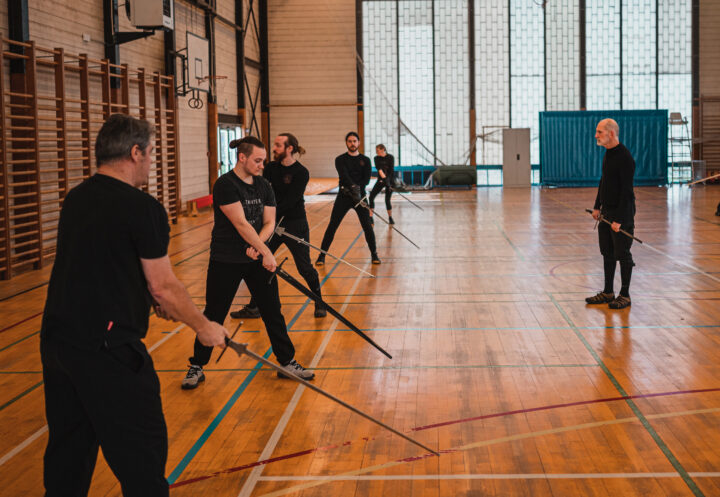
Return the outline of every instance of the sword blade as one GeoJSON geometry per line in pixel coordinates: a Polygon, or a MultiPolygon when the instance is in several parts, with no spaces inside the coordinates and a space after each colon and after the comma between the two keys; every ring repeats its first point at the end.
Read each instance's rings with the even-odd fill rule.
{"type": "Polygon", "coordinates": [[[402,198],[406,200],[416,207],[422,211],[424,211],[424,209],[409,198],[388,185],[386,185],[386,187],[391,189],[390,190],[395,193],[402,198]]]}
{"type": "Polygon", "coordinates": [[[288,371],[278,365],[251,351],[247,348],[247,344],[241,344],[226,338],[228,348],[232,348],[239,356],[246,355],[277,371],[310,389],[330,399],[357,414],[425,450],[437,456],[441,455],[438,452],[428,447],[386,424],[318,387],[288,371]]]}
{"type": "MultiPolygon", "coordinates": [[[[374,215],[376,216],[391,228],[400,234],[404,238],[412,244],[418,249],[421,249],[418,245],[405,235],[398,229],[387,220],[375,212],[374,215]]],[[[359,202],[353,207],[357,208],[359,206],[363,207],[372,213],[372,211],[366,202],[367,194],[361,198],[359,202]]]]}
{"type": "Polygon", "coordinates": [[[720,178],[720,174],[716,174],[705,178],[686,183],[687,186],[691,186],[695,184],[707,181],[712,179],[719,178],[720,178]]]}
{"type": "MultiPolygon", "coordinates": [[[[243,323],[243,321],[240,321],[235,330],[230,338],[231,342],[234,337],[235,337],[243,323]]],[[[223,356],[227,349],[228,348],[226,348],[221,351],[216,361],[216,365],[220,360],[223,356]]]]}
{"type": "Polygon", "coordinates": [[[314,249],[328,256],[353,268],[375,279],[374,275],[348,262],[343,259],[332,254],[308,242],[302,238],[296,236],[289,233],[282,227],[279,231],[277,227],[275,232],[280,236],[284,236],[304,245],[314,249]]]}
{"type": "MultiPolygon", "coordinates": [[[[420,247],[393,225],[389,223],[389,221],[384,218],[376,212],[373,215],[377,217],[381,220],[391,228],[401,235],[404,238],[412,244],[418,249],[420,249],[420,247]]],[[[363,201],[362,205],[369,209],[369,207],[363,201]]]]}
{"type": "Polygon", "coordinates": [[[324,306],[327,311],[347,326],[354,332],[390,359],[393,357],[363,332],[356,326],[341,314],[328,304],[324,302],[322,298],[309,289],[304,286],[293,277],[283,270],[279,268],[276,271],[276,275],[284,280],[316,303],[324,306]]]}
{"type": "MultiPolygon", "coordinates": [[[[627,236],[641,244],[645,243],[644,242],[638,238],[628,232],[624,230],[620,229],[619,232],[627,236]]],[[[599,219],[599,221],[601,221],[611,226],[614,224],[606,219],[601,215],[599,219]]],[[[591,214],[592,214],[593,211],[589,209],[585,209],[585,211],[591,214]]]]}

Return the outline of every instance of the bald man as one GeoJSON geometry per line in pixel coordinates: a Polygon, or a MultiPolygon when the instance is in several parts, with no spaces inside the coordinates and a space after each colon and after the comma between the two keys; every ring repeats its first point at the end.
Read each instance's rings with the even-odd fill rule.
{"type": "Polygon", "coordinates": [[[602,174],[592,214],[596,221],[601,216],[613,224],[599,223],[598,230],[600,250],[604,260],[605,285],[603,291],[585,300],[589,304],[607,304],[610,309],[621,309],[631,305],[629,290],[632,271],[634,264],[630,250],[633,239],[619,232],[622,229],[630,234],[634,234],[635,197],[633,187],[635,164],[631,153],[619,140],[619,126],[613,119],[604,119],[598,123],[595,136],[598,145],[606,149],[602,167],[602,174]],[[613,285],[617,261],[620,261],[621,277],[621,289],[619,295],[615,297],[613,285]]]}

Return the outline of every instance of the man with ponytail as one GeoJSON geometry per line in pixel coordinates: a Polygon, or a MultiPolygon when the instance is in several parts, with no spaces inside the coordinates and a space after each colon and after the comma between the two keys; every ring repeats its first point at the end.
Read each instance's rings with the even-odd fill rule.
{"type": "MultiPolygon", "coordinates": [[[[282,133],[275,138],[272,149],[274,160],[264,168],[263,175],[272,185],[277,204],[276,220],[283,219],[281,226],[290,234],[303,239],[309,242],[309,228],[304,203],[304,192],[309,180],[309,171],[293,156],[305,154],[305,150],[300,146],[297,138],[289,133],[282,133]]],[[[308,247],[286,237],[274,236],[267,245],[273,254],[284,242],[292,254],[298,271],[312,291],[318,295],[321,295],[318,273],[312,265],[308,247]]],[[[255,318],[260,317],[256,302],[252,300],[240,310],[230,314],[234,318],[255,318]]],[[[323,307],[316,304],[314,317],[325,317],[327,312],[323,307]]]]}

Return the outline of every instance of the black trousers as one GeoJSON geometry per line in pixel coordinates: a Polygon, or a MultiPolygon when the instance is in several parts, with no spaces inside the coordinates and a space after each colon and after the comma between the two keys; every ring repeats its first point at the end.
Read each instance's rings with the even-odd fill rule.
{"type": "MultiPolygon", "coordinates": [[[[327,252],[330,248],[336,232],[343,218],[350,209],[354,209],[358,217],[364,232],[365,238],[371,253],[376,253],[376,241],[368,210],[361,206],[355,207],[355,203],[348,195],[338,192],[332,211],[330,220],[325,232],[322,242],[321,248],[327,252]]],[[[360,196],[365,196],[363,191],[360,196]]]]}
{"type": "MultiPolygon", "coordinates": [[[[601,254],[606,258],[610,258],[617,261],[633,263],[632,255],[630,251],[633,241],[633,239],[621,233],[613,231],[608,223],[600,222],[598,226],[599,244],[601,254]]],[[[634,234],[634,225],[622,225],[621,228],[631,234],[634,234]]]]}
{"type": "MultiPolygon", "coordinates": [[[[275,357],[280,364],[286,365],[294,358],[295,350],[289,337],[285,320],[282,314],[279,296],[277,278],[273,278],[271,283],[268,283],[271,273],[264,269],[259,261],[247,263],[227,263],[210,260],[207,274],[206,293],[206,306],[203,314],[210,320],[223,325],[241,280],[245,280],[251,294],[256,301],[270,340],[275,357]]],[[[212,352],[212,347],[205,346],[196,337],[194,345],[194,355],[189,360],[192,365],[204,366],[209,362],[212,352]]]]}
{"type": "Polygon", "coordinates": [[[49,438],[44,457],[44,481],[47,497],[78,497],[87,495],[100,446],[108,464],[120,483],[124,497],[169,496],[169,491],[165,471],[168,449],[167,430],[162,410],[159,381],[150,356],[143,343],[139,341],[109,349],[92,352],[79,349],[56,339],[42,338],[41,343],[46,414],[48,425],[49,438]]]}
{"type": "MultiPolygon", "coordinates": [[[[299,273],[313,292],[321,296],[319,277],[317,272],[311,263],[309,247],[287,237],[274,235],[268,244],[268,246],[273,254],[284,243],[288,248],[292,255],[296,266],[299,273]]],[[[286,232],[309,242],[309,227],[306,219],[300,219],[284,220],[282,224],[286,232]]],[[[247,306],[251,307],[257,307],[255,298],[253,297],[247,306]]]]}
{"type": "Polygon", "coordinates": [[[374,209],[375,208],[374,199],[380,192],[384,187],[385,191],[385,202],[386,210],[390,211],[392,210],[391,199],[392,192],[391,187],[386,184],[382,179],[378,178],[378,181],[374,185],[369,196],[369,206],[374,209]]]}

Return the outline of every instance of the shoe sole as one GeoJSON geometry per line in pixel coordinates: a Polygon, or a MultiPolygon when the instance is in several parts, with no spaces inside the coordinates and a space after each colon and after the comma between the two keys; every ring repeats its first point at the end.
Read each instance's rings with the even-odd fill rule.
{"type": "Polygon", "coordinates": [[[230,313],[230,317],[234,319],[256,319],[261,317],[260,314],[255,315],[255,314],[250,315],[250,314],[243,313],[240,311],[235,311],[230,313]]]}
{"type": "Polygon", "coordinates": [[[629,303],[626,305],[624,305],[620,307],[615,307],[608,305],[609,308],[615,310],[620,310],[631,306],[633,304],[629,303]]]}
{"type": "Polygon", "coordinates": [[[194,389],[198,387],[200,383],[205,381],[205,377],[203,375],[194,385],[186,384],[182,383],[181,387],[183,390],[187,390],[194,389]]]}
{"type": "Polygon", "coordinates": [[[315,264],[315,266],[319,267],[324,266],[324,262],[318,261],[316,261],[315,264]]]}
{"type": "MultiPolygon", "coordinates": [[[[277,373],[277,377],[281,379],[291,379],[290,377],[282,373],[278,372],[277,373]]],[[[300,377],[302,379],[306,381],[309,381],[315,378],[315,377],[314,373],[312,376],[308,378],[304,378],[300,377]]]]}
{"type": "Polygon", "coordinates": [[[372,261],[372,264],[375,265],[380,265],[381,263],[381,261],[372,261]]]}

